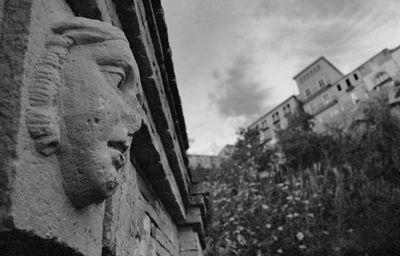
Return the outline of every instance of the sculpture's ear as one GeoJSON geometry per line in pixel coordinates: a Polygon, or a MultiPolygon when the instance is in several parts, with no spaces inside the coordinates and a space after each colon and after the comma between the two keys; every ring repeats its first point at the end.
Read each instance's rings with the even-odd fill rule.
{"type": "Polygon", "coordinates": [[[57,118],[58,111],[57,108],[57,94],[61,81],[60,71],[62,66],[62,63],[67,52],[67,47],[68,41],[60,37],[55,37],[48,41],[46,47],[46,53],[34,74],[32,84],[28,89],[29,108],[27,109],[26,118],[26,124],[30,135],[35,141],[37,151],[41,154],[47,156],[56,152],[60,143],[60,130],[57,118]]]}
{"type": "Polygon", "coordinates": [[[59,139],[59,137],[53,136],[51,137],[42,138],[37,140],[36,141],[36,150],[40,153],[45,156],[48,156],[54,153],[58,150],[60,142],[59,139]]]}
{"type": "Polygon", "coordinates": [[[31,136],[35,141],[36,150],[41,154],[47,156],[55,153],[58,149],[60,141],[59,127],[55,117],[49,113],[45,113],[46,111],[42,109],[34,108],[28,109],[26,122],[28,130],[31,136]]]}

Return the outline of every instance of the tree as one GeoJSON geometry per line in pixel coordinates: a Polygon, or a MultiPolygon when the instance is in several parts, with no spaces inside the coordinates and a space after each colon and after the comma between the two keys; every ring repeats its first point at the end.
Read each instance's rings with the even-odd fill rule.
{"type": "Polygon", "coordinates": [[[387,95],[381,92],[368,100],[361,103],[357,118],[353,122],[349,128],[349,133],[351,137],[352,146],[348,148],[347,156],[347,161],[356,168],[365,170],[367,175],[372,179],[378,179],[382,178],[393,184],[400,184],[400,174],[399,170],[400,162],[400,122],[399,118],[392,110],[391,106],[389,105],[387,95]]]}
{"type": "Polygon", "coordinates": [[[300,171],[312,166],[313,163],[317,162],[322,158],[321,145],[322,141],[321,136],[312,131],[313,123],[310,115],[300,110],[289,117],[288,123],[288,127],[277,131],[278,143],[278,148],[285,156],[287,166],[295,172],[300,171]]]}

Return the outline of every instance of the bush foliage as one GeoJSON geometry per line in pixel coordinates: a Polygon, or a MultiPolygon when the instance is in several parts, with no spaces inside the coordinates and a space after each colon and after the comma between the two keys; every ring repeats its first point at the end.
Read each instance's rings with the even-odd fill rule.
{"type": "Polygon", "coordinates": [[[317,134],[312,131],[312,121],[308,115],[300,112],[294,115],[290,120],[288,128],[278,131],[279,142],[273,149],[259,139],[257,131],[246,131],[242,130],[233,155],[217,170],[208,173],[207,178],[210,186],[213,215],[208,234],[208,248],[207,255],[288,255],[397,255],[400,250],[400,198],[399,179],[400,121],[387,103],[387,99],[381,95],[361,104],[355,119],[349,127],[331,129],[331,133],[317,134]]]}

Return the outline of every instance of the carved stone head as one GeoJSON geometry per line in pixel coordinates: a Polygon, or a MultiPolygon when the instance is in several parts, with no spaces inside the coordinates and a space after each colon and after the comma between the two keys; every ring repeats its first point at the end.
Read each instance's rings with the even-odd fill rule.
{"type": "Polygon", "coordinates": [[[56,24],[52,28],[54,35],[46,42],[46,53],[34,76],[32,85],[29,89],[29,107],[26,120],[29,133],[35,141],[36,150],[45,157],[55,153],[59,161],[67,195],[75,206],[79,208],[101,202],[114,193],[120,181],[120,174],[127,160],[129,147],[131,143],[130,135],[137,131],[141,123],[141,100],[139,71],[124,33],[108,23],[76,17],[56,24]]]}

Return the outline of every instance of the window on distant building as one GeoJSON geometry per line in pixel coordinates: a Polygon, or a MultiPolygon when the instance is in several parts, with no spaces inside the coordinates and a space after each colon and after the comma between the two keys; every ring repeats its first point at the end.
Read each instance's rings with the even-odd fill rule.
{"type": "Polygon", "coordinates": [[[351,87],[351,82],[349,78],[348,78],[344,81],[346,81],[347,87],[351,87]]]}
{"type": "Polygon", "coordinates": [[[389,76],[386,72],[382,72],[378,74],[377,74],[376,78],[375,85],[378,85],[382,83],[390,78],[389,76]]]}
{"type": "Polygon", "coordinates": [[[267,120],[263,120],[262,123],[263,130],[264,129],[268,129],[267,122],[267,120]]]}
{"type": "Polygon", "coordinates": [[[340,91],[341,91],[341,85],[339,83],[337,86],[337,90],[340,91]]]}
{"type": "Polygon", "coordinates": [[[354,73],[353,76],[356,81],[358,80],[358,74],[354,73]]]}
{"type": "Polygon", "coordinates": [[[280,117],[279,119],[279,114],[280,113],[276,112],[272,115],[273,121],[274,123],[278,121],[279,121],[280,117]]]}
{"type": "Polygon", "coordinates": [[[309,107],[310,110],[310,114],[314,113],[316,109],[315,103],[313,102],[312,102],[309,107]]]}
{"type": "Polygon", "coordinates": [[[307,96],[310,96],[311,94],[311,92],[309,88],[306,88],[305,92],[307,96]]]}
{"type": "Polygon", "coordinates": [[[283,107],[283,111],[285,115],[292,113],[291,112],[290,106],[288,103],[287,105],[283,107]]]}
{"type": "Polygon", "coordinates": [[[326,86],[325,82],[322,78],[321,80],[318,81],[320,82],[318,82],[321,89],[325,88],[326,86]]]}

